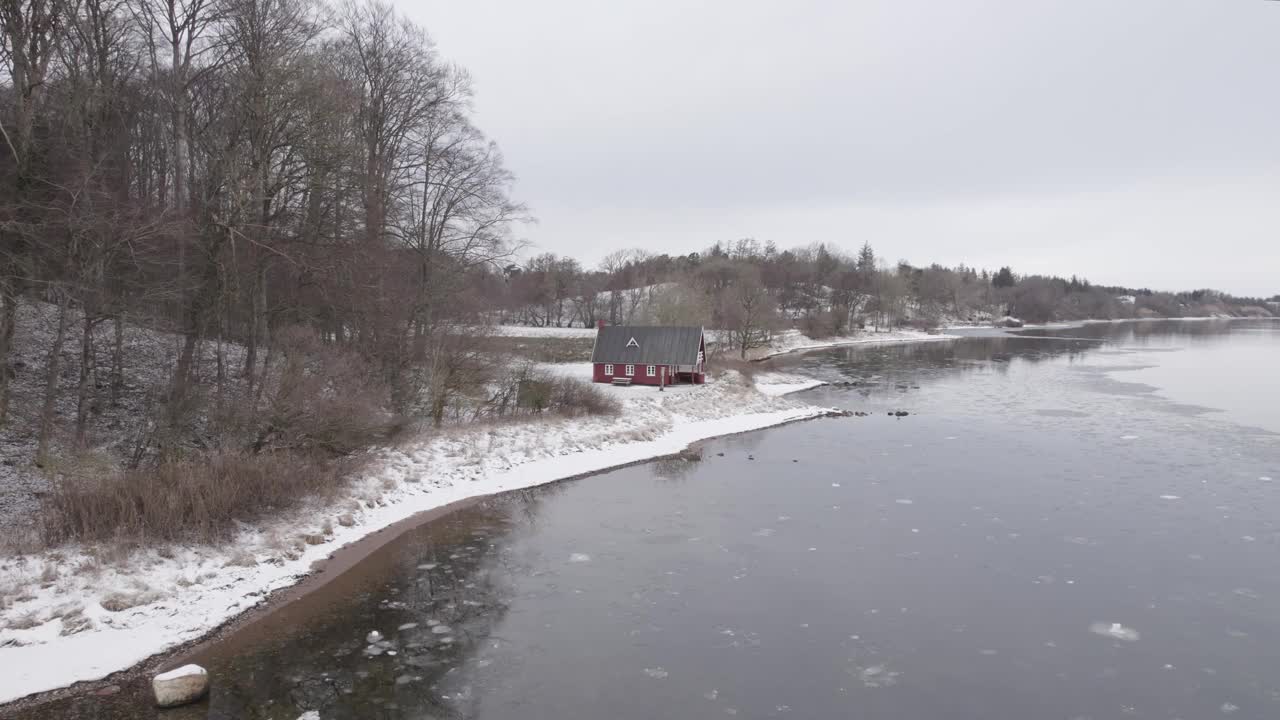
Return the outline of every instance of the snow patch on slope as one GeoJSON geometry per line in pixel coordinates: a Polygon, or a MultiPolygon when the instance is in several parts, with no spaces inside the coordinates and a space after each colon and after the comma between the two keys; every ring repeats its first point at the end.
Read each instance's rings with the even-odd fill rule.
{"type": "Polygon", "coordinates": [[[884,332],[867,332],[846,336],[836,336],[819,339],[810,338],[798,330],[793,329],[774,334],[768,346],[754,349],[748,352],[750,359],[761,359],[788,353],[848,345],[879,344],[899,344],[956,340],[957,336],[941,334],[930,334],[925,332],[912,330],[900,330],[884,332]]]}

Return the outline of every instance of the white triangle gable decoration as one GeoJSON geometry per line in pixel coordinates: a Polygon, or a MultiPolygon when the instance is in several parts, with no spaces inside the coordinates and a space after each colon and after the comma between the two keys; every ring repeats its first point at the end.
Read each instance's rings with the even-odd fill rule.
{"type": "Polygon", "coordinates": [[[639,344],[634,337],[631,337],[626,346],[627,348],[634,347],[639,348],[639,344]]]}

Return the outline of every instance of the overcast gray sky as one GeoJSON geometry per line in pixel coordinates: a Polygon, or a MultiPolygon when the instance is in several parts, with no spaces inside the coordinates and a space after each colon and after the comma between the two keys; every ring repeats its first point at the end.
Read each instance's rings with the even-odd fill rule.
{"type": "Polygon", "coordinates": [[[540,248],[594,263],[608,251],[625,246],[680,253],[747,236],[789,247],[824,241],[852,251],[865,240],[890,259],[1086,276],[1097,282],[1175,289],[1209,286],[1243,294],[1280,293],[1280,2],[1265,0],[850,0],[843,2],[760,0],[650,0],[638,4],[605,0],[397,0],[401,8],[428,29],[446,57],[473,72],[479,125],[500,143],[518,180],[516,191],[540,220],[519,233],[540,248]]]}

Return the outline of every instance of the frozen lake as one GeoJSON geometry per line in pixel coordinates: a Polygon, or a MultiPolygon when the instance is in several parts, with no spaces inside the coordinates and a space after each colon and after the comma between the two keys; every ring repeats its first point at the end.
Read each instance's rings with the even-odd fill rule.
{"type": "Polygon", "coordinates": [[[229,636],[194,659],[210,668],[214,691],[208,703],[166,714],[150,709],[142,687],[42,708],[28,717],[293,719],[307,709],[329,718],[839,718],[1276,718],[1280,706],[1280,322],[1162,322],[1097,325],[1011,337],[979,332],[954,343],[836,349],[781,359],[771,365],[837,383],[803,395],[814,403],[868,412],[868,416],[811,421],[706,443],[697,459],[664,460],[483,501],[419,528],[381,549],[323,590],[229,636]]]}

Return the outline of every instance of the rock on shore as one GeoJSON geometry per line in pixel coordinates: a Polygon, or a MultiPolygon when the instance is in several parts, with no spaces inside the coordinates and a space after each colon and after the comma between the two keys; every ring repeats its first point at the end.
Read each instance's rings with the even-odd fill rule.
{"type": "Polygon", "coordinates": [[[156,676],[152,684],[157,706],[164,708],[179,706],[194,702],[206,694],[209,687],[208,675],[205,669],[197,665],[187,665],[156,676]]]}

